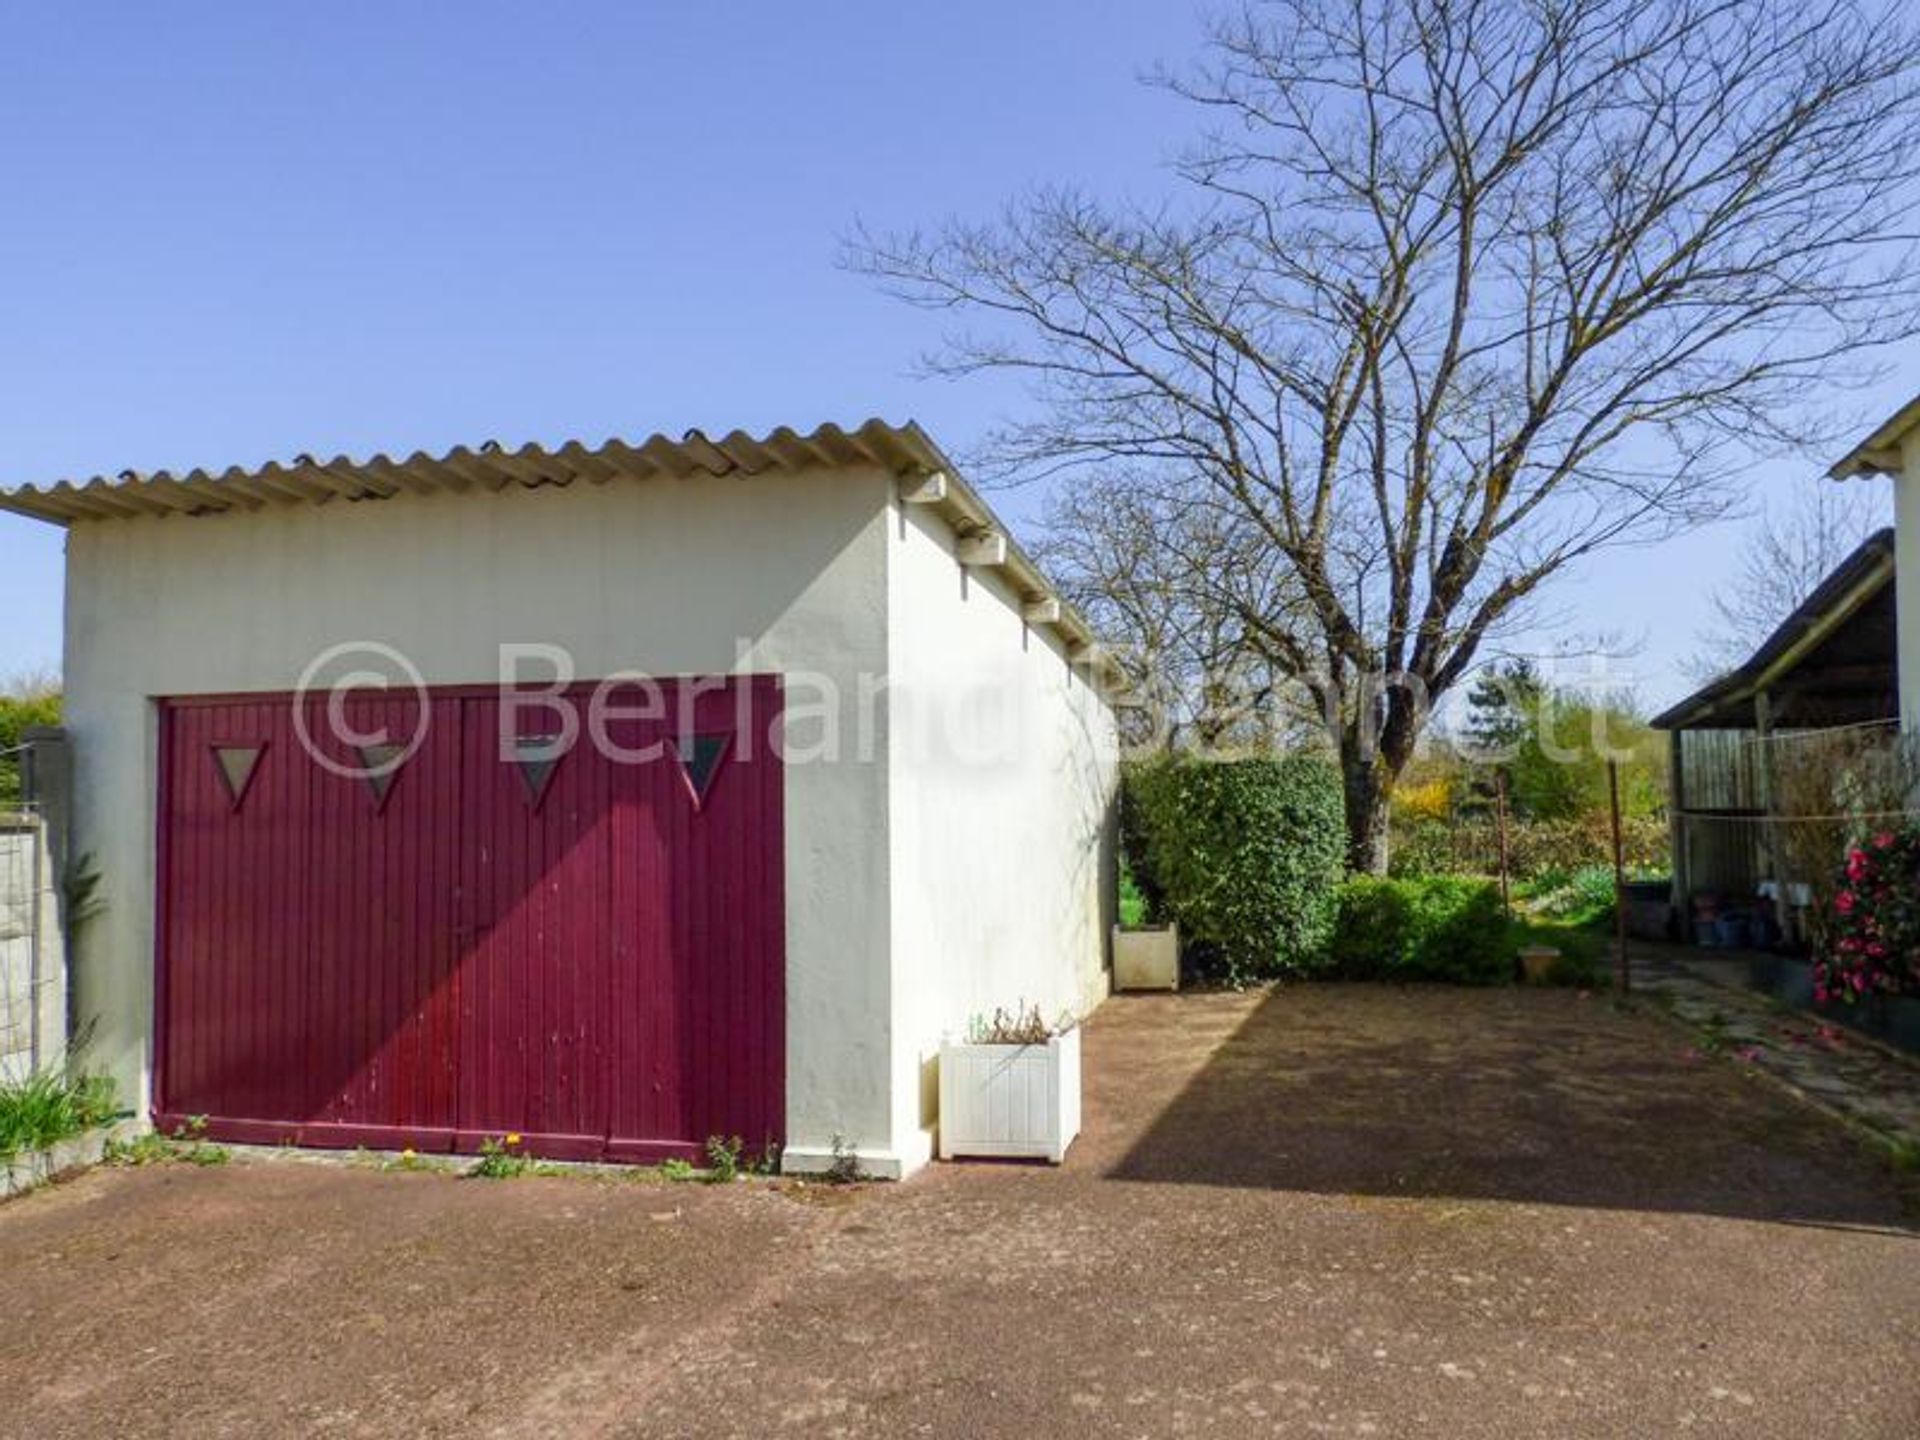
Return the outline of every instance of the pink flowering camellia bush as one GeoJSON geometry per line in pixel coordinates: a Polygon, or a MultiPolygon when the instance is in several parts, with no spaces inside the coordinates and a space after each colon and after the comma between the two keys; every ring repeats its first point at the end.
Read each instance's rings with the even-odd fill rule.
{"type": "Polygon", "coordinates": [[[1883,830],[1850,846],[1833,895],[1813,976],[1817,1003],[1837,999],[1853,1002],[1872,995],[1920,992],[1920,826],[1908,825],[1898,830],[1883,830]]]}

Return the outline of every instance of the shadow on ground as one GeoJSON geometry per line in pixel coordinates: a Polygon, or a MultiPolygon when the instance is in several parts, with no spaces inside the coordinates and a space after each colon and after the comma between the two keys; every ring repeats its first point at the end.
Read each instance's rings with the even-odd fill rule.
{"type": "Polygon", "coordinates": [[[1097,1096],[1130,1141],[1105,1167],[1113,1179],[1370,1196],[1479,1199],[1918,1230],[1910,1186],[1852,1136],[1728,1058],[1700,1053],[1686,1033],[1657,1015],[1620,1011],[1607,998],[1562,991],[1471,991],[1415,987],[1317,985],[1275,988],[1258,999],[1200,996],[1121,1000],[1104,1009],[1094,1031],[1104,1075],[1097,1096]]]}

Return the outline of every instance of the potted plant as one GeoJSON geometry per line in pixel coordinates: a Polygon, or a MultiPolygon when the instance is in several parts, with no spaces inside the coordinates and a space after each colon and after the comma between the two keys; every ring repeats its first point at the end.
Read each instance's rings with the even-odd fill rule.
{"type": "Polygon", "coordinates": [[[1529,944],[1520,947],[1519,956],[1523,980],[1529,985],[1544,985],[1551,982],[1562,958],[1562,953],[1559,948],[1542,944],[1529,944]]]}
{"type": "Polygon", "coordinates": [[[1029,1157],[1060,1163],[1080,1128],[1080,1030],[1069,1016],[1049,1026],[1035,1006],[973,1019],[965,1042],[944,1044],[939,1059],[939,1153],[943,1160],[958,1156],[1029,1157]]]}

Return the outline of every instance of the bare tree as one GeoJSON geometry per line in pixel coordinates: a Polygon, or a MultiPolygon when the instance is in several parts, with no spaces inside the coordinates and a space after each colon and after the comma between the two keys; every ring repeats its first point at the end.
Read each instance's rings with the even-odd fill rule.
{"type": "Polygon", "coordinates": [[[939,374],[1016,371],[1034,384],[1041,417],[999,434],[989,456],[1025,478],[1099,466],[1230,512],[1286,563],[1308,615],[1241,612],[1247,631],[1321,691],[1345,774],[1351,858],[1358,869],[1385,865],[1386,803],[1437,698],[1460,681],[1489,637],[1516,622],[1555,573],[1606,546],[1656,540],[1724,510],[1727,475],[1756,448],[1804,442],[1800,396],[1866,347],[1911,333],[1915,312],[1909,238],[1897,229],[1914,177],[1916,37],[1891,9],[1831,0],[1271,0],[1217,24],[1202,68],[1163,79],[1213,124],[1176,165],[1177,191],[1157,208],[1106,205],[1067,190],[1039,194],[988,226],[954,222],[930,234],[855,234],[847,260],[911,301],[970,319],[928,363],[939,374]]]}
{"type": "Polygon", "coordinates": [[[1891,523],[1891,499],[1885,486],[1838,485],[1823,479],[1798,488],[1788,500],[1771,503],[1755,519],[1743,536],[1738,569],[1712,596],[1714,626],[1703,638],[1703,649],[1689,667],[1704,681],[1745,660],[1812,592],[1821,581],[1875,531],[1891,523]]]}
{"type": "Polygon", "coordinates": [[[1210,751],[1256,747],[1298,732],[1300,722],[1286,667],[1276,662],[1262,632],[1251,632],[1242,616],[1255,612],[1276,625],[1300,600],[1283,559],[1235,514],[1128,476],[1101,476],[1055,492],[1035,554],[1106,639],[1128,674],[1134,705],[1123,712],[1124,739],[1136,750],[1189,747],[1210,751]]]}

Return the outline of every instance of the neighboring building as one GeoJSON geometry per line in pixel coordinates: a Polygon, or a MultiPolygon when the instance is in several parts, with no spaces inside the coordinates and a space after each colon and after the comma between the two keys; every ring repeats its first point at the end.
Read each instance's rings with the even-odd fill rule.
{"type": "Polygon", "coordinates": [[[1105,994],[1117,746],[1104,653],[922,431],[872,422],[858,429],[499,450],[106,478],[0,495],[0,506],[67,526],[66,713],[75,773],[72,852],[97,862],[103,908],[79,932],[73,982],[89,1058],[165,1124],[204,1113],[213,1134],[245,1140],[463,1150],[513,1131],[536,1153],[645,1159],[697,1154],[712,1134],[783,1143],[789,1168],[821,1168],[845,1147],[873,1174],[906,1174],[932,1154],[938,1044],[996,1005],[1085,1013],[1105,994]],[[321,692],[342,671],[412,667],[422,687],[321,692]],[[557,646],[572,667],[565,692],[535,696],[553,674],[557,646]],[[637,670],[664,682],[597,683],[637,670]]]}
{"type": "Polygon", "coordinates": [[[1890,529],[1872,535],[1825,577],[1749,658],[1653,719],[1653,727],[1670,732],[1670,813],[1672,818],[1674,902],[1684,917],[1695,895],[1714,894],[1745,904],[1786,868],[1774,846],[1776,807],[1769,767],[1772,747],[1789,735],[1877,727],[1891,731],[1901,712],[1897,651],[1895,534],[1890,529]]]}
{"type": "Polygon", "coordinates": [[[1899,588],[1898,609],[1900,693],[1903,728],[1909,733],[1920,733],[1920,397],[1916,397],[1891,416],[1829,471],[1834,480],[1880,476],[1891,477],[1895,485],[1895,529],[1900,573],[1905,577],[1899,588]]]}

